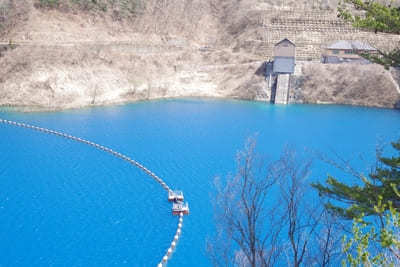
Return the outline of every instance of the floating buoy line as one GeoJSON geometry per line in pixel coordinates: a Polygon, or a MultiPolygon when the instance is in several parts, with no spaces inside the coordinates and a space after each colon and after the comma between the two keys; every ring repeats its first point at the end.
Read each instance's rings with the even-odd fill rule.
{"type": "Polygon", "coordinates": [[[122,159],[126,161],[145,172],[149,176],[161,185],[168,193],[168,201],[173,202],[172,210],[172,214],[179,216],[176,233],[175,234],[173,240],[170,245],[157,267],[162,267],[166,266],[168,261],[171,257],[176,248],[178,242],[182,232],[183,223],[183,219],[184,215],[189,214],[189,208],[187,203],[183,203],[184,199],[182,191],[175,191],[171,190],[169,186],[159,177],[154,173],[148,169],[143,165],[125,155],[113,150],[109,148],[87,140],[77,137],[61,132],[31,125],[29,124],[12,121],[8,120],[0,119],[0,123],[5,124],[12,125],[18,127],[30,129],[48,134],[52,134],[58,136],[89,145],[94,147],[105,152],[107,152],[116,157],[122,159]]]}

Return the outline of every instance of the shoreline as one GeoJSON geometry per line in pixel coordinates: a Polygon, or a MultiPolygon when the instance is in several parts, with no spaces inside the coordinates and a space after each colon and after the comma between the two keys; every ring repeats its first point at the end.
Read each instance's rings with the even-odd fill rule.
{"type": "MultiPolygon", "coordinates": [[[[273,19],[289,15],[276,9],[273,3],[262,8],[244,3],[233,3],[218,10],[210,9],[211,5],[190,2],[191,9],[180,9],[170,4],[165,10],[151,9],[132,20],[128,19],[115,20],[111,13],[98,13],[81,10],[76,7],[68,12],[55,8],[42,8],[22,1],[20,5],[12,6],[15,12],[24,10],[15,25],[9,24],[9,31],[1,33],[0,52],[0,109],[21,112],[52,112],[135,103],[141,101],[188,98],[245,100],[269,103],[274,91],[265,78],[265,62],[272,59],[274,45],[285,37],[297,42],[295,70],[289,81],[289,103],[308,104],[332,104],[394,109],[400,109],[400,70],[389,71],[378,65],[321,64],[322,47],[332,41],[356,39],[371,43],[383,51],[392,49],[400,40],[400,36],[357,31],[331,23],[328,28],[313,27],[322,17],[297,25],[292,25],[287,29],[277,28],[273,19]],[[189,14],[197,19],[189,19],[189,14]]],[[[324,9],[321,14],[326,22],[336,21],[331,12],[324,9]]],[[[293,19],[301,19],[306,15],[314,15],[300,9],[292,14],[293,19]]],[[[337,9],[334,3],[332,11],[337,9]]]]}
{"type": "Polygon", "coordinates": [[[286,105],[274,104],[266,100],[262,100],[230,97],[202,96],[180,96],[178,97],[163,97],[147,99],[130,100],[105,103],[94,105],[85,105],[74,107],[63,107],[51,108],[36,106],[0,106],[0,113],[4,112],[27,113],[53,113],[67,111],[73,111],[86,110],[100,108],[115,107],[134,104],[154,102],[165,101],[183,100],[208,101],[234,101],[251,102],[272,105],[281,106],[279,107],[298,105],[332,106],[344,106],[362,108],[376,109],[385,110],[396,110],[400,111],[400,107],[392,107],[394,108],[369,105],[361,105],[329,102],[317,101],[316,103],[308,102],[303,103],[299,102],[292,102],[286,105]]]}

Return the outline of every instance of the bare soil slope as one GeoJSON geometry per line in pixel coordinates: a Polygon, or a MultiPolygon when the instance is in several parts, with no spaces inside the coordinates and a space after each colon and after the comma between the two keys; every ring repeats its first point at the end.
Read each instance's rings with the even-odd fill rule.
{"type": "MultiPolygon", "coordinates": [[[[266,31],[257,21],[258,8],[280,8],[267,1],[247,0],[148,0],[139,12],[127,13],[119,6],[108,6],[104,10],[78,5],[61,5],[51,8],[38,6],[37,0],[0,0],[0,39],[6,44],[0,47],[0,106],[26,107],[26,109],[62,109],[146,99],[193,96],[268,100],[270,95],[263,77],[263,63],[265,57],[253,51],[258,47],[248,47],[247,39],[262,39],[266,31]]],[[[326,101],[322,94],[316,95],[307,89],[310,84],[323,83],[327,95],[334,93],[321,77],[309,75],[304,84],[304,99],[310,102],[326,101]]],[[[393,107],[393,103],[389,101],[377,101],[374,97],[376,88],[368,83],[364,93],[367,95],[363,104],[377,106],[393,107]]],[[[337,70],[328,67],[326,77],[336,77],[338,81],[330,81],[331,85],[336,88],[343,84],[337,70]]],[[[386,74],[379,78],[382,72],[370,73],[388,90],[393,87],[386,79],[386,74]]],[[[294,1],[298,5],[306,6],[309,1],[294,1]]],[[[315,1],[320,8],[327,4],[323,1],[315,1]]],[[[105,0],[95,3],[110,3],[105,0]]],[[[355,75],[360,72],[354,67],[355,75]]],[[[79,3],[92,2],[83,0],[79,3]]],[[[357,84],[361,81],[354,79],[357,84]]]]}
{"type": "Polygon", "coordinates": [[[396,85],[392,80],[391,73],[385,70],[382,66],[376,65],[364,65],[346,64],[336,65],[318,64],[305,64],[303,67],[303,75],[300,79],[299,87],[303,89],[298,92],[297,98],[303,102],[310,103],[331,103],[370,106],[395,108],[400,102],[400,94],[396,85]]]}

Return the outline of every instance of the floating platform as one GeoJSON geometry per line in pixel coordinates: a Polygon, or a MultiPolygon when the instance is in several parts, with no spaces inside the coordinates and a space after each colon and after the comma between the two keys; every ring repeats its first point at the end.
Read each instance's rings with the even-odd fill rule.
{"type": "Polygon", "coordinates": [[[182,214],[187,215],[189,214],[189,208],[188,203],[183,203],[182,201],[178,201],[173,203],[172,211],[173,215],[178,215],[182,214]]]}
{"type": "Polygon", "coordinates": [[[180,201],[184,201],[184,199],[183,192],[181,191],[175,191],[177,190],[173,191],[171,189],[168,193],[168,201],[173,202],[180,201]]]}

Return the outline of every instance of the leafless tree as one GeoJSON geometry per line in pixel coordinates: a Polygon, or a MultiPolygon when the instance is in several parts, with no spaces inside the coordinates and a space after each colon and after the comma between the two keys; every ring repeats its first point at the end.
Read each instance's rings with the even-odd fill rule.
{"type": "Polygon", "coordinates": [[[288,264],[297,267],[301,266],[307,256],[308,247],[319,224],[322,214],[320,205],[312,205],[312,203],[305,201],[306,179],[309,175],[311,163],[311,160],[297,161],[294,150],[286,148],[279,162],[279,175],[280,195],[287,225],[287,238],[289,243],[287,251],[288,264]]]}
{"type": "Polygon", "coordinates": [[[285,239],[287,240],[286,253],[288,265],[296,267],[303,266],[333,266],[338,263],[341,255],[341,239],[343,227],[335,216],[327,211],[324,207],[322,202],[311,189],[308,179],[310,172],[312,161],[305,156],[296,155],[295,149],[285,148],[278,165],[280,169],[279,174],[280,196],[286,224],[286,229],[287,234],[285,239]]]}
{"type": "Polygon", "coordinates": [[[332,266],[339,266],[342,258],[342,249],[341,251],[342,244],[343,226],[341,222],[338,217],[330,213],[325,209],[324,210],[320,224],[321,224],[319,229],[316,233],[314,245],[315,249],[314,254],[313,252],[308,260],[309,265],[325,267],[332,266]]]}
{"type": "Polygon", "coordinates": [[[215,182],[217,191],[214,206],[216,225],[216,235],[208,241],[207,248],[214,266],[263,266],[273,266],[281,264],[286,261],[288,266],[333,266],[337,261],[337,257],[340,252],[340,236],[333,217],[325,211],[323,206],[316,196],[310,198],[309,185],[307,178],[310,172],[311,161],[300,157],[291,149],[286,149],[279,160],[265,164],[255,152],[255,139],[249,139],[243,152],[238,153],[237,161],[238,169],[235,175],[227,177],[225,183],[218,177],[215,182]]]}
{"type": "Polygon", "coordinates": [[[208,241],[208,250],[215,266],[273,266],[280,253],[279,244],[279,235],[282,228],[282,221],[278,216],[273,215],[278,206],[267,205],[273,198],[272,190],[276,184],[273,165],[271,164],[265,168],[260,159],[254,152],[255,146],[255,139],[249,139],[243,152],[238,153],[237,159],[238,167],[237,174],[228,178],[226,183],[222,183],[220,179],[216,177],[216,183],[217,193],[214,205],[216,220],[217,234],[213,239],[208,241]]]}

